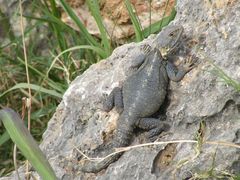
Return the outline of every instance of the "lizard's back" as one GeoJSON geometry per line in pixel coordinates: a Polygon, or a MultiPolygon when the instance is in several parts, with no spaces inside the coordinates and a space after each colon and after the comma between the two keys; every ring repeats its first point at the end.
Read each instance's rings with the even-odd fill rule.
{"type": "Polygon", "coordinates": [[[160,52],[154,48],[148,55],[145,61],[136,72],[132,75],[124,82],[123,87],[124,114],[128,114],[129,116],[142,117],[146,117],[151,115],[157,111],[165,99],[168,82],[168,78],[167,73],[165,67],[165,63],[161,56],[160,52]]]}

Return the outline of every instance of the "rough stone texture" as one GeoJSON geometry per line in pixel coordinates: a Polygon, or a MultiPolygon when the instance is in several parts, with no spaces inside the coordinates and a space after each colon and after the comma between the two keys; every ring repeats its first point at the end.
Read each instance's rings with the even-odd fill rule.
{"type": "MultiPolygon", "coordinates": [[[[200,174],[210,170],[214,160],[214,169],[218,175],[225,171],[232,173],[240,173],[240,152],[237,148],[203,144],[200,155],[196,156],[196,144],[187,143],[138,148],[124,153],[119,160],[112,164],[105,170],[97,174],[85,174],[72,170],[72,166],[77,166],[77,162],[75,146],[83,150],[90,150],[102,143],[106,134],[111,134],[114,128],[114,122],[117,118],[115,111],[108,114],[101,110],[101,105],[105,94],[109,93],[113,88],[124,81],[126,77],[135,70],[130,68],[132,63],[138,56],[140,44],[151,42],[152,37],[143,42],[138,44],[133,43],[117,48],[109,58],[91,66],[85,73],[74,80],[64,96],[54,116],[50,121],[42,142],[41,147],[50,161],[59,179],[113,179],[117,180],[128,179],[147,179],[151,180],[158,179],[183,179],[195,174],[200,174]],[[66,164],[65,158],[76,160],[71,164],[66,164]]],[[[209,141],[226,141],[240,144],[240,99],[239,94],[233,88],[226,85],[221,80],[211,72],[212,66],[194,50],[196,56],[199,56],[201,63],[194,69],[179,83],[171,82],[166,107],[167,121],[172,123],[171,129],[158,140],[163,141],[182,139],[193,140],[199,128],[200,121],[205,120],[206,124],[205,139],[209,141]]],[[[174,23],[184,25],[186,36],[190,39],[189,44],[193,47],[196,43],[207,55],[217,65],[233,78],[240,82],[240,40],[240,2],[234,1],[216,1],[212,4],[208,1],[197,0],[193,1],[178,0],[177,9],[178,13],[174,23]]],[[[143,133],[138,135],[132,144],[148,142],[143,133]]]]}

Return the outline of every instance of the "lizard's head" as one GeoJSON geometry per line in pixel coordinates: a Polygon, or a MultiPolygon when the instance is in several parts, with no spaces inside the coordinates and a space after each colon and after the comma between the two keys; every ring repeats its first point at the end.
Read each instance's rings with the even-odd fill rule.
{"type": "Polygon", "coordinates": [[[168,55],[172,53],[178,49],[181,41],[180,39],[181,39],[183,32],[183,27],[179,25],[170,25],[163,29],[158,35],[154,41],[154,43],[159,50],[160,50],[161,54],[162,55],[164,59],[166,59],[168,55]]]}

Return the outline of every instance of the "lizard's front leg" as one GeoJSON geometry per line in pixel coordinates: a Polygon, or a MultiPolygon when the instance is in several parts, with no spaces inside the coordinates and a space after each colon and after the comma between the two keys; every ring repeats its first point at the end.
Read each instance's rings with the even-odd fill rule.
{"type": "Polygon", "coordinates": [[[196,65],[196,59],[194,59],[191,57],[188,58],[188,59],[177,68],[171,63],[169,62],[167,62],[166,69],[169,79],[176,82],[180,81],[184,77],[186,73],[192,70],[196,65]]]}
{"type": "Polygon", "coordinates": [[[151,52],[152,48],[150,45],[146,44],[145,44],[140,47],[141,49],[140,54],[136,57],[132,63],[131,68],[135,68],[137,69],[145,62],[146,58],[150,52],[151,52]]]}
{"type": "Polygon", "coordinates": [[[120,112],[122,111],[124,106],[123,103],[122,89],[119,87],[115,87],[109,95],[105,100],[103,104],[103,110],[107,112],[108,112],[115,106],[117,111],[120,112]]]}

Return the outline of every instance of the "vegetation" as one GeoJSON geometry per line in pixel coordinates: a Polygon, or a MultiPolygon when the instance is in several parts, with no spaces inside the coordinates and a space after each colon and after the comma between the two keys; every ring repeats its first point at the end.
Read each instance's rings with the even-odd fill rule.
{"type": "MultiPolygon", "coordinates": [[[[13,32],[9,17],[0,10],[0,22],[1,26],[0,37],[4,36],[5,43],[0,44],[0,108],[8,106],[22,113],[22,119],[28,119],[29,126],[31,133],[37,141],[41,141],[41,137],[46,127],[47,122],[51,117],[61,99],[62,96],[72,80],[86,70],[92,64],[111,55],[112,51],[115,47],[113,42],[109,38],[108,33],[103,25],[97,0],[87,0],[87,4],[97,24],[100,31],[100,38],[97,38],[90,34],[83,24],[71,8],[64,0],[60,0],[60,4],[62,8],[76,24],[80,31],[76,31],[62,22],[61,17],[61,11],[57,6],[55,0],[43,1],[34,0],[27,9],[27,13],[22,13],[21,5],[18,12],[13,15],[15,17],[23,17],[27,21],[27,25],[25,29],[21,25],[22,35],[17,36],[13,32]],[[41,37],[42,33],[46,36],[41,37]]],[[[13,144],[10,140],[10,136],[25,156],[29,159],[28,154],[20,145],[21,141],[20,135],[14,138],[14,133],[6,127],[0,126],[0,177],[13,170],[13,144]]],[[[129,0],[124,1],[132,21],[135,31],[136,41],[141,41],[151,33],[160,31],[162,27],[167,25],[170,21],[174,19],[176,12],[174,8],[169,16],[163,17],[159,22],[152,24],[147,29],[142,29],[141,25],[133,7],[129,0]]],[[[24,160],[23,156],[17,154],[17,160],[24,160]]],[[[5,114],[7,119],[11,118],[5,114]]],[[[168,6],[168,0],[166,6],[168,6]]]]}
{"type": "Polygon", "coordinates": [[[40,176],[44,179],[57,179],[57,178],[52,168],[42,152],[28,130],[25,126],[19,115],[11,109],[10,108],[6,108],[2,110],[0,110],[0,119],[1,119],[11,138],[16,144],[26,158],[30,161],[32,166],[36,169],[40,176]]]}
{"type": "MultiPolygon", "coordinates": [[[[0,108],[8,106],[22,113],[22,119],[27,119],[24,114],[28,114],[28,118],[31,118],[31,123],[30,130],[35,139],[40,142],[47,123],[51,117],[61,99],[62,96],[72,80],[78,75],[82,73],[92,64],[111,55],[112,52],[115,47],[109,37],[108,33],[103,24],[97,0],[87,0],[87,4],[97,24],[100,31],[100,38],[97,38],[90,34],[83,24],[68,4],[64,0],[60,0],[61,7],[75,23],[80,31],[76,31],[62,22],[61,17],[61,13],[54,0],[45,1],[47,0],[39,1],[36,0],[31,3],[30,13],[24,16],[28,24],[26,28],[21,36],[16,36],[12,31],[10,20],[5,14],[0,11],[0,24],[2,24],[2,32],[7,38],[10,42],[0,45],[0,108]],[[45,34],[44,38],[36,37],[39,34],[45,34]],[[22,39],[28,43],[24,46],[22,39]],[[26,46],[27,54],[23,53],[26,46]]],[[[34,145],[33,139],[29,139],[24,136],[28,133],[24,127],[20,117],[2,110],[0,113],[0,120],[2,120],[5,127],[0,126],[0,176],[4,175],[13,170],[13,143],[10,141],[10,137],[15,142],[22,153],[32,164],[42,177],[46,179],[56,179],[55,175],[39,149],[31,149],[34,145]]],[[[143,30],[133,5],[128,0],[124,0],[134,28],[135,34],[134,38],[130,38],[130,40],[141,41],[152,33],[158,32],[172,20],[174,19],[176,12],[173,7],[170,15],[165,17],[143,30]]],[[[240,84],[231,78],[219,68],[213,64],[215,73],[229,85],[240,91],[240,84]]],[[[206,173],[196,175],[197,178],[215,176],[215,171],[213,167],[206,173]]],[[[24,160],[23,156],[17,154],[18,160],[24,160]]],[[[15,16],[21,16],[21,11],[15,14],[15,16]]],[[[168,0],[166,6],[168,6],[168,0]]]]}

